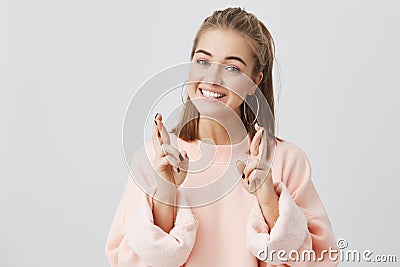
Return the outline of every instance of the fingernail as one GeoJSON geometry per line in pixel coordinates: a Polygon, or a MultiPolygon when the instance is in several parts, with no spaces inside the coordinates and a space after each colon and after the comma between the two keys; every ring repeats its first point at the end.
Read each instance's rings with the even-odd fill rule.
{"type": "Polygon", "coordinates": [[[156,119],[158,114],[160,113],[157,112],[154,118],[156,119]]]}
{"type": "Polygon", "coordinates": [[[242,177],[243,180],[245,178],[245,174],[243,172],[242,177]]]}
{"type": "Polygon", "coordinates": [[[156,120],[154,120],[155,125],[158,125],[156,120]]]}
{"type": "Polygon", "coordinates": [[[183,156],[180,154],[179,153],[179,158],[182,162],[184,160],[183,156]]]}
{"type": "Polygon", "coordinates": [[[177,171],[179,174],[180,172],[180,168],[178,166],[177,171]]]}

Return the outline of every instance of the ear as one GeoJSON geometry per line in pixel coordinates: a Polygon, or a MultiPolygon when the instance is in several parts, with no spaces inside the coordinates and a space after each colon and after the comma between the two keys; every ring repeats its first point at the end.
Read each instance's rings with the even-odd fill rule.
{"type": "Polygon", "coordinates": [[[255,93],[255,91],[261,82],[263,78],[263,74],[262,72],[258,72],[254,79],[253,80],[254,85],[249,94],[251,95],[255,93]]]}

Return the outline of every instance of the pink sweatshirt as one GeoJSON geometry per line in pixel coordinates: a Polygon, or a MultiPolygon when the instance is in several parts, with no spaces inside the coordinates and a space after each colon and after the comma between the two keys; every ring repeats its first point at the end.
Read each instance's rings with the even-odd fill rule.
{"type": "Polygon", "coordinates": [[[300,256],[302,251],[312,249],[317,257],[325,250],[334,249],[338,250],[330,221],[311,179],[311,171],[309,161],[304,152],[293,143],[278,140],[272,167],[272,173],[275,189],[279,196],[279,217],[271,231],[265,221],[255,196],[247,192],[240,182],[241,176],[234,164],[238,158],[243,160],[248,158],[250,139],[246,138],[240,143],[233,146],[225,145],[214,145],[199,141],[187,142],[170,134],[176,141],[180,150],[186,150],[190,160],[194,161],[209,151],[215,154],[213,164],[196,174],[189,173],[182,185],[187,187],[203,185],[212,182],[222,171],[234,178],[233,189],[218,200],[200,207],[184,208],[191,203],[199,203],[199,199],[207,198],[207,195],[185,195],[179,190],[176,196],[181,206],[176,208],[176,216],[173,228],[168,234],[154,223],[152,209],[152,197],[157,186],[148,181],[151,173],[146,150],[151,158],[155,156],[151,141],[137,151],[131,165],[134,175],[141,177],[128,178],[119,206],[111,225],[105,250],[109,263],[114,267],[161,266],[176,267],[180,266],[191,267],[215,267],[298,266],[338,266],[338,260],[332,261],[326,253],[323,261],[295,261],[293,251],[297,251],[300,256]],[[259,252],[267,249],[267,252],[283,250],[291,254],[292,258],[287,254],[279,257],[275,254],[265,259],[259,252]],[[147,194],[142,191],[134,180],[144,181],[148,182],[147,194]]]}

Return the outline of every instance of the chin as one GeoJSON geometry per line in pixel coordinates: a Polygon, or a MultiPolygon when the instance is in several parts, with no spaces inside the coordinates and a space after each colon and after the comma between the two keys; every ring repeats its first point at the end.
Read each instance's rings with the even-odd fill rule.
{"type": "Polygon", "coordinates": [[[192,102],[199,112],[200,116],[214,118],[218,120],[222,120],[227,117],[237,115],[237,113],[227,105],[225,103],[221,102],[217,102],[215,101],[211,103],[209,101],[199,98],[201,99],[197,98],[196,99],[192,99],[192,102]]]}

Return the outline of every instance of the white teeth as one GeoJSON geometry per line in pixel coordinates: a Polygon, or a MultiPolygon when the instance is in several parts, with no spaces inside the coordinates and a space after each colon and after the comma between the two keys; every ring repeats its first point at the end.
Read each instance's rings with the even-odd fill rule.
{"type": "Polygon", "coordinates": [[[213,92],[203,89],[201,89],[202,94],[207,97],[212,98],[219,98],[225,95],[221,94],[220,94],[213,92]]]}

